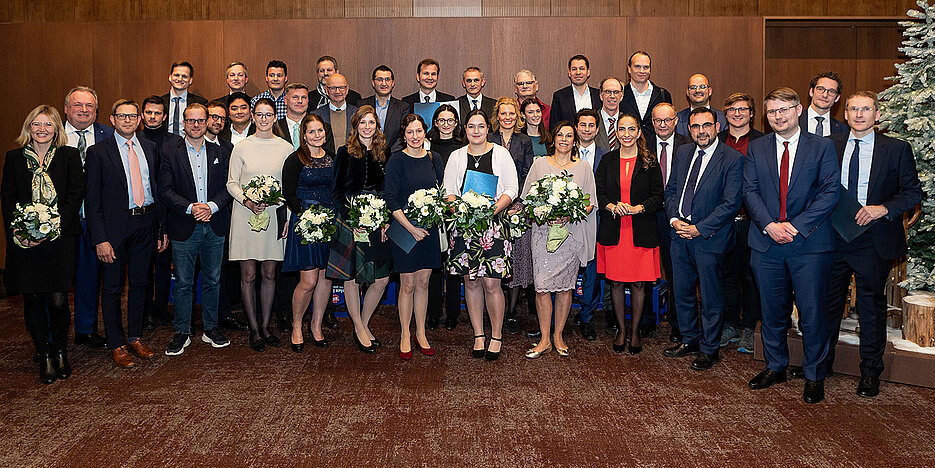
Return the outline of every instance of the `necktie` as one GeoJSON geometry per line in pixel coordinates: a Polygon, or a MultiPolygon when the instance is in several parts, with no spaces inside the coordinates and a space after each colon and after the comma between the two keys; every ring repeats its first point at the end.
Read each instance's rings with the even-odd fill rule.
{"type": "Polygon", "coordinates": [[[823,129],[823,123],[824,117],[817,117],[815,118],[817,122],[815,134],[819,136],[824,136],[823,129]]]}
{"type": "Polygon", "coordinates": [[[691,214],[691,209],[694,192],[697,184],[703,156],[704,156],[704,151],[699,151],[692,165],[688,179],[686,183],[681,206],[681,212],[682,216],[688,218],[691,214]]]}
{"type": "Polygon", "coordinates": [[[581,150],[581,158],[587,161],[589,161],[588,158],[589,149],[583,148],[581,150]]]}
{"type": "Polygon", "coordinates": [[[615,123],[616,119],[615,117],[611,117],[608,122],[609,122],[608,128],[609,144],[609,149],[614,150],[617,144],[617,140],[615,128],[615,123]]]}
{"type": "Polygon", "coordinates": [[[137,207],[141,207],[146,202],[142,185],[142,180],[140,166],[138,158],[133,146],[133,141],[129,140],[127,143],[128,147],[128,157],[131,187],[132,192],[133,202],[137,207]]]}
{"type": "Polygon", "coordinates": [[[87,145],[86,134],[89,132],[85,129],[86,130],[77,130],[78,135],[78,139],[77,148],[79,152],[82,163],[83,165],[85,161],[87,145]]]}
{"type": "Polygon", "coordinates": [[[666,149],[668,143],[664,142],[661,142],[660,159],[660,164],[662,172],[663,179],[665,184],[667,181],[667,147],[666,149]]]}
{"type": "Polygon", "coordinates": [[[173,99],[175,103],[173,114],[173,125],[171,133],[178,135],[180,135],[179,129],[180,127],[180,105],[181,97],[174,97],[173,99]]]}
{"type": "Polygon", "coordinates": [[[292,141],[294,149],[294,150],[298,150],[300,143],[299,133],[298,128],[299,130],[299,124],[293,124],[292,127],[292,141]]]}
{"type": "Polygon", "coordinates": [[[425,102],[427,103],[430,102],[430,96],[425,96],[424,101],[425,102]]]}
{"type": "Polygon", "coordinates": [[[779,171],[780,173],[780,208],[779,221],[783,222],[787,221],[787,199],[789,179],[789,158],[790,156],[788,148],[789,142],[783,142],[784,148],[781,158],[779,171]]]}
{"type": "Polygon", "coordinates": [[[856,198],[858,191],[859,167],[859,146],[860,140],[854,138],[854,149],[851,154],[849,163],[848,178],[848,189],[856,198]]]}
{"type": "Polygon", "coordinates": [[[472,99],[472,110],[477,110],[478,108],[478,106],[477,99],[472,99]]]}
{"type": "Polygon", "coordinates": [[[326,106],[329,102],[329,99],[323,89],[320,89],[319,92],[321,96],[321,98],[317,106],[319,108],[326,106]]]}

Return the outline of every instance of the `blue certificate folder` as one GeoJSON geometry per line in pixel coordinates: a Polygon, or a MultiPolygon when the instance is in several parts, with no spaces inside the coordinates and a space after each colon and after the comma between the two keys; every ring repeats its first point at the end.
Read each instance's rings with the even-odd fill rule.
{"type": "Polygon", "coordinates": [[[498,182],[498,176],[473,170],[467,170],[465,174],[465,180],[462,189],[462,194],[472,190],[476,193],[488,196],[496,200],[496,190],[498,182]]]}
{"type": "Polygon", "coordinates": [[[433,127],[434,123],[433,118],[435,112],[441,105],[446,104],[452,105],[456,109],[458,109],[459,105],[457,101],[447,101],[445,102],[415,103],[413,109],[414,113],[422,117],[429,129],[433,127]]]}
{"type": "Polygon", "coordinates": [[[386,232],[388,238],[398,245],[401,249],[408,253],[410,252],[417,242],[411,233],[398,222],[392,222],[386,232]]]}

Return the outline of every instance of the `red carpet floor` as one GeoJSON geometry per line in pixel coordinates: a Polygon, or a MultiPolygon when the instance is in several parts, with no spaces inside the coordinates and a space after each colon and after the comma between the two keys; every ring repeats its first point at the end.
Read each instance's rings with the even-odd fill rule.
{"type": "Polygon", "coordinates": [[[612,354],[609,332],[598,326],[598,342],[585,342],[571,325],[566,333],[572,356],[564,359],[553,353],[531,362],[522,355],[532,342],[521,336],[507,336],[500,361],[491,363],[470,358],[471,332],[464,316],[457,330],[429,332],[437,356],[415,355],[410,363],[399,360],[396,308],[384,308],[373,321],[374,330],[385,346],[374,355],[361,354],[352,343],[350,321],[342,318],[340,331],[325,331],[333,346],[326,349],[307,347],[303,354],[293,354],[287,346],[257,354],[246,346],[247,333],[229,333],[233,346],[215,351],[197,338],[182,356],[170,358],[162,354],[172,332],[165,326],[143,336],[161,354],[132,370],[116,369],[106,351],[70,346],[74,376],[49,386],[40,385],[31,357],[33,350],[23,325],[20,298],[0,300],[3,386],[0,390],[0,466],[167,466],[491,466],[747,466],[870,467],[935,466],[935,390],[884,383],[877,399],[861,399],[854,394],[857,378],[837,375],[826,380],[826,401],[814,406],[801,401],[802,381],[791,381],[766,390],[750,391],[745,384],[763,365],[736,351],[736,345],[722,351],[722,362],[706,373],[689,370],[690,359],[667,359],[660,352],[669,344],[660,338],[644,339],[644,351],[636,356],[612,354]]]}

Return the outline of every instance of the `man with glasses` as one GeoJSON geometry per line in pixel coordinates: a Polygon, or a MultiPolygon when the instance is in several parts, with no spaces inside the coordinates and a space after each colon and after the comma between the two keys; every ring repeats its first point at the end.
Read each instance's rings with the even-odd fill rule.
{"type": "MultiPolygon", "coordinates": [[[[738,351],[749,354],[753,353],[754,332],[756,323],[760,320],[759,298],[750,265],[750,250],[747,240],[750,221],[742,205],[734,223],[735,242],[724,261],[724,302],[725,312],[720,347],[725,347],[730,343],[739,341],[738,351]]],[[[752,97],[744,93],[733,93],[725,101],[724,110],[729,127],[718,134],[719,140],[746,156],[749,143],[764,134],[751,126],[752,119],[755,115],[755,104],[752,97]]]]}
{"type": "Polygon", "coordinates": [[[493,113],[496,100],[482,95],[482,91],[486,83],[484,77],[482,70],[475,66],[467,68],[462,75],[462,86],[465,90],[465,95],[458,98],[460,111],[460,116],[462,123],[466,124],[466,116],[471,110],[478,109],[482,110],[492,119],[494,119],[493,113]]]}
{"type": "Polygon", "coordinates": [[[168,79],[171,85],[170,92],[161,96],[163,100],[168,106],[167,132],[179,136],[183,136],[183,130],[181,120],[181,114],[188,105],[194,103],[206,104],[208,100],[203,97],[189,92],[189,89],[193,82],[194,70],[192,64],[186,61],[176,61],[170,67],[170,72],[168,79]]]}
{"type": "Polygon", "coordinates": [[[102,315],[105,322],[107,345],[117,366],[127,368],[136,366],[129,352],[142,359],[151,359],[156,354],[141,341],[143,312],[150,266],[153,258],[153,244],[159,252],[167,247],[168,239],[161,231],[157,177],[157,149],[153,143],[136,135],[140,117],[140,107],[135,101],[120,99],[113,105],[110,119],[115,128],[114,136],[98,143],[88,149],[86,165],[87,177],[86,212],[92,243],[95,247],[102,275],[102,315]],[[129,285],[127,297],[127,328],[124,332],[121,308],[125,269],[129,285]]]}
{"type": "Polygon", "coordinates": [[[285,90],[285,99],[287,107],[287,115],[276,122],[276,126],[279,130],[278,135],[286,141],[293,145],[294,150],[298,149],[303,139],[301,133],[300,124],[303,118],[307,115],[309,106],[309,91],[307,86],[303,83],[290,83],[285,90]]]}
{"type": "MultiPolygon", "coordinates": [[[[334,57],[326,55],[318,58],[316,62],[316,71],[319,83],[316,89],[310,90],[309,97],[309,106],[315,109],[325,107],[329,102],[325,84],[328,77],[335,73],[339,73],[337,61],[334,57]]],[[[362,96],[357,92],[349,89],[347,93],[346,100],[350,103],[358,106],[362,96]]]]}
{"type": "Polygon", "coordinates": [[[599,109],[601,105],[599,90],[587,84],[590,76],[589,61],[585,55],[577,54],[570,58],[568,62],[568,76],[570,85],[557,91],[553,94],[549,124],[549,128],[554,128],[555,124],[562,121],[573,122],[577,113],[583,109],[599,109]]]}
{"type": "Polygon", "coordinates": [[[393,71],[385,65],[381,65],[372,70],[372,86],[375,94],[360,101],[359,106],[369,105],[375,109],[381,128],[386,138],[387,147],[393,150],[402,148],[399,138],[399,130],[403,117],[412,112],[408,104],[392,96],[395,84],[393,71]]]}
{"type": "MultiPolygon", "coordinates": [[[[287,109],[285,101],[285,86],[288,81],[287,68],[286,64],[279,60],[271,60],[268,64],[266,70],[266,82],[269,89],[254,97],[250,101],[250,110],[260,98],[267,98],[273,101],[276,107],[276,120],[282,118],[286,115],[287,109]]],[[[232,95],[230,99],[234,99],[232,95]]]]}
{"type": "Polygon", "coordinates": [[[695,74],[690,77],[686,93],[690,106],[680,111],[677,115],[679,120],[676,128],[676,132],[683,135],[689,136],[689,115],[694,109],[701,108],[709,108],[716,115],[719,128],[723,129],[727,127],[726,120],[723,112],[719,110],[710,107],[710,98],[712,94],[712,88],[709,84],[707,77],[702,74],[695,74]]]}
{"type": "Polygon", "coordinates": [[[651,72],[651,59],[648,53],[644,51],[636,51],[629,57],[627,69],[630,80],[628,84],[624,89],[624,95],[621,105],[623,113],[638,116],[643,129],[651,127],[652,112],[659,103],[672,103],[671,95],[666,89],[658,86],[650,80],[651,72]]]}
{"type": "Polygon", "coordinates": [[[847,133],[849,129],[847,125],[831,117],[831,110],[840,97],[841,89],[841,78],[836,72],[828,71],[819,74],[810,81],[809,89],[810,103],[807,111],[800,116],[799,125],[809,133],[825,137],[840,133],[847,133]]]}
{"type": "Polygon", "coordinates": [[[839,198],[840,172],[832,141],[803,131],[798,125],[802,109],[797,93],[789,88],[779,88],[766,95],[764,106],[768,121],[774,132],[749,143],[744,168],[743,201],[751,222],[747,238],[751,249],[751,264],[759,291],[762,316],[761,330],[767,367],[747,383],[751,389],[762,389],[786,381],[789,362],[787,336],[793,293],[799,314],[804,354],[803,370],[806,381],[802,399],[807,403],[817,403],[824,399],[825,361],[828,351],[826,306],[834,243],[831,213],[839,198]]]}
{"type": "Polygon", "coordinates": [[[677,151],[665,191],[665,209],[671,227],[672,285],[677,305],[679,330],[682,336],[682,343],[663,351],[666,357],[697,356],[690,366],[693,370],[703,371],[710,368],[719,361],[719,346],[724,308],[721,274],[725,255],[733,239],[733,220],[740,207],[743,172],[743,156],[718,138],[719,125],[712,110],[705,106],[692,110],[688,119],[693,145],[684,145],[677,151]],[[701,303],[700,328],[696,284],[700,286],[701,303]]]}
{"type": "Polygon", "coordinates": [[[201,340],[215,348],[227,347],[230,343],[218,328],[218,311],[219,285],[225,239],[229,229],[231,196],[226,189],[229,155],[219,146],[205,142],[208,120],[208,110],[204,105],[193,104],[184,111],[185,139],[168,142],[163,151],[159,175],[160,198],[167,209],[166,233],[173,243],[172,255],[176,279],[174,295],[175,313],[173,326],[175,333],[165,352],[169,356],[181,355],[190,343],[193,292],[196,276],[196,262],[200,263],[202,316],[204,331],[201,340]]]}
{"type": "Polygon", "coordinates": [[[537,96],[539,88],[535,75],[529,70],[523,69],[516,73],[514,80],[515,92],[517,99],[520,104],[527,98],[534,98],[538,101],[541,111],[542,117],[542,121],[547,130],[549,129],[549,123],[551,107],[540,100],[537,96]]]}
{"type": "Polygon", "coordinates": [[[317,109],[312,112],[321,117],[326,124],[326,149],[333,154],[336,148],[344,145],[351,129],[351,119],[358,107],[346,102],[348,87],[346,79],[343,75],[335,73],[328,77],[326,89],[329,99],[328,106],[317,109]]]}
{"type": "Polygon", "coordinates": [[[621,81],[613,76],[603,79],[600,85],[600,97],[602,104],[599,114],[599,123],[595,139],[595,143],[605,151],[610,151],[615,149],[619,146],[616,137],[616,123],[620,117],[620,104],[623,93],[623,86],[621,81]]]}

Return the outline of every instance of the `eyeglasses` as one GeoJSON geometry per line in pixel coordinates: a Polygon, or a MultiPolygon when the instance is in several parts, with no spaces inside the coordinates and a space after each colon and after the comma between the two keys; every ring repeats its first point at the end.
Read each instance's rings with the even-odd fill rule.
{"type": "Polygon", "coordinates": [[[822,86],[815,86],[814,91],[818,93],[825,94],[830,95],[828,96],[833,96],[838,94],[838,90],[829,88],[826,88],[822,86]]]}
{"type": "Polygon", "coordinates": [[[667,125],[672,123],[676,121],[676,120],[675,116],[671,118],[654,118],[653,117],[652,122],[656,124],[665,124],[667,125]]]}
{"type": "Polygon", "coordinates": [[[268,119],[272,118],[277,114],[268,112],[264,113],[258,113],[260,112],[254,113],[254,115],[257,119],[268,119]]]}
{"type": "Polygon", "coordinates": [[[709,130],[714,127],[715,124],[712,122],[706,122],[703,124],[691,124],[688,128],[692,131],[698,131],[702,129],[707,130],[709,130]]]}
{"type": "Polygon", "coordinates": [[[779,115],[785,115],[789,113],[791,109],[797,106],[788,106],[774,109],[767,110],[766,112],[767,116],[772,117],[779,115]]]}
{"type": "Polygon", "coordinates": [[[119,113],[121,114],[113,114],[113,117],[117,120],[123,120],[128,121],[135,120],[139,118],[139,114],[119,113]]]}
{"type": "Polygon", "coordinates": [[[202,125],[206,124],[207,120],[208,119],[183,119],[184,123],[186,123],[190,125],[202,125]]]}
{"type": "Polygon", "coordinates": [[[348,88],[347,84],[343,86],[328,86],[327,89],[333,92],[338,91],[346,91],[348,88]]]}
{"type": "Polygon", "coordinates": [[[216,121],[224,122],[227,120],[226,116],[223,116],[215,114],[209,114],[209,119],[216,121]]]}
{"type": "Polygon", "coordinates": [[[857,113],[859,112],[864,113],[869,113],[874,111],[875,109],[871,107],[867,106],[863,107],[849,107],[846,109],[850,112],[857,113]]]}
{"type": "Polygon", "coordinates": [[[622,92],[623,91],[617,90],[604,90],[600,92],[603,94],[615,96],[619,96],[622,92]]]}
{"type": "Polygon", "coordinates": [[[457,119],[453,118],[438,118],[437,120],[436,118],[436,123],[440,125],[443,124],[449,125],[453,125],[457,123],[457,119]]]}
{"type": "Polygon", "coordinates": [[[518,81],[514,83],[518,86],[530,86],[536,83],[535,79],[531,81],[518,81]]]}
{"type": "Polygon", "coordinates": [[[729,107],[725,109],[726,114],[727,113],[744,113],[749,112],[751,108],[749,107],[729,107]]]}
{"type": "Polygon", "coordinates": [[[707,89],[708,89],[708,85],[691,85],[687,88],[691,91],[699,90],[703,91],[707,89]]]}
{"type": "Polygon", "coordinates": [[[49,129],[54,128],[54,123],[50,122],[41,122],[35,121],[30,123],[30,127],[37,130],[43,128],[49,129]]]}

